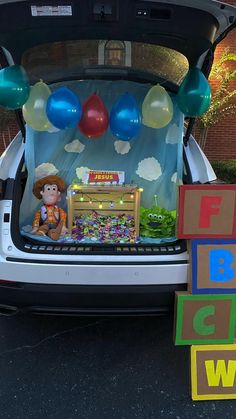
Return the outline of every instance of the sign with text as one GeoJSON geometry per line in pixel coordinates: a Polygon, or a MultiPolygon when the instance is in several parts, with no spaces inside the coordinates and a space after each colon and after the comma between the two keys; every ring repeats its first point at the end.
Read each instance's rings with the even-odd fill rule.
{"type": "Polygon", "coordinates": [[[187,292],[176,292],[175,311],[175,345],[181,345],[227,343],[233,343],[235,335],[236,307],[236,296],[231,294],[219,295],[214,294],[208,295],[193,295],[187,292]]]}
{"type": "Polygon", "coordinates": [[[210,185],[181,185],[179,188],[179,199],[178,222],[178,238],[236,238],[236,219],[235,215],[236,211],[236,185],[214,184],[210,185]]]}
{"type": "Polygon", "coordinates": [[[198,239],[191,241],[191,280],[189,285],[189,289],[194,294],[217,294],[232,293],[236,294],[236,239],[198,239]]]}
{"type": "Polygon", "coordinates": [[[85,172],[83,179],[83,183],[86,184],[92,184],[90,185],[97,184],[109,184],[122,185],[124,182],[124,175],[125,175],[123,171],[96,171],[90,170],[85,172]]]}
{"type": "Polygon", "coordinates": [[[209,345],[191,346],[191,374],[192,396],[192,400],[206,400],[229,399],[236,399],[236,344],[231,344],[227,345],[209,345]]]}

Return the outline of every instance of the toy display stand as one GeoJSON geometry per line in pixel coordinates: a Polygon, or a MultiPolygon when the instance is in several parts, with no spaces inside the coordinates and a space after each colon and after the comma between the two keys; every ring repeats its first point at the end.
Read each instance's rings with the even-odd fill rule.
{"type": "Polygon", "coordinates": [[[80,185],[72,184],[67,188],[68,212],[68,225],[69,235],[72,231],[74,217],[94,211],[102,215],[121,215],[119,214],[131,215],[134,219],[134,224],[136,237],[139,237],[139,220],[140,198],[140,189],[135,185],[80,185]]]}

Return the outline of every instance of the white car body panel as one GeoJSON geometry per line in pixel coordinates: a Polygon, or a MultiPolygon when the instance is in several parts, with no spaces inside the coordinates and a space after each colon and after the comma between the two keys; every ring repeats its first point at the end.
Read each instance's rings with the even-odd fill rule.
{"type": "MultiPolygon", "coordinates": [[[[0,260],[1,268],[0,279],[11,281],[42,284],[87,285],[149,285],[153,284],[160,285],[186,283],[187,273],[187,264],[188,256],[187,252],[179,254],[151,255],[120,256],[102,255],[65,255],[37,254],[24,252],[16,248],[11,238],[9,226],[9,223],[0,223],[0,229],[1,241],[0,245],[1,251],[1,256],[0,260]],[[14,262],[7,261],[6,258],[14,258],[14,262]],[[17,262],[17,258],[23,260],[24,258],[24,262],[17,262]]],[[[0,204],[0,213],[11,211],[11,201],[2,201],[0,204]]]]}
{"type": "Polygon", "coordinates": [[[34,284],[75,285],[131,285],[162,285],[181,284],[186,283],[187,273],[187,264],[153,265],[137,265],[119,265],[118,263],[113,265],[88,265],[76,265],[72,265],[64,264],[56,265],[52,263],[47,264],[29,263],[7,262],[0,258],[1,270],[1,278],[8,281],[21,282],[34,284]]]}
{"type": "Polygon", "coordinates": [[[216,180],[216,175],[209,161],[203,152],[194,138],[190,136],[187,146],[185,147],[185,151],[189,166],[192,178],[192,182],[195,183],[199,182],[200,183],[207,183],[216,180]]]}

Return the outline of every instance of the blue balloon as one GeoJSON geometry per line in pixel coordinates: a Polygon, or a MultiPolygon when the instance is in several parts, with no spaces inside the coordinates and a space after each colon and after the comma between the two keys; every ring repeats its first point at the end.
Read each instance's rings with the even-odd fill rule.
{"type": "Polygon", "coordinates": [[[82,109],[78,98],[69,88],[63,87],[55,91],[50,95],[48,99],[46,108],[46,112],[48,119],[56,128],[63,129],[75,127],[80,120],[82,113],[82,109]]]}
{"type": "Polygon", "coordinates": [[[113,105],[110,115],[110,128],[114,136],[115,136],[122,140],[127,141],[131,140],[135,136],[139,133],[141,126],[141,114],[139,110],[138,105],[134,97],[128,93],[124,93],[113,105]]]}
{"type": "Polygon", "coordinates": [[[198,68],[194,68],[189,70],[179,88],[177,96],[177,102],[180,109],[186,116],[193,117],[197,117],[206,112],[210,105],[211,101],[211,89],[208,81],[202,72],[198,68]]]}

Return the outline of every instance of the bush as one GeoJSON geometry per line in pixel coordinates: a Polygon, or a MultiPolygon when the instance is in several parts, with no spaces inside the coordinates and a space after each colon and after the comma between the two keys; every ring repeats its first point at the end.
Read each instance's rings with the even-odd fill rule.
{"type": "Polygon", "coordinates": [[[228,183],[232,184],[236,184],[236,160],[226,160],[224,161],[215,161],[211,163],[214,170],[218,178],[228,183]]]}

